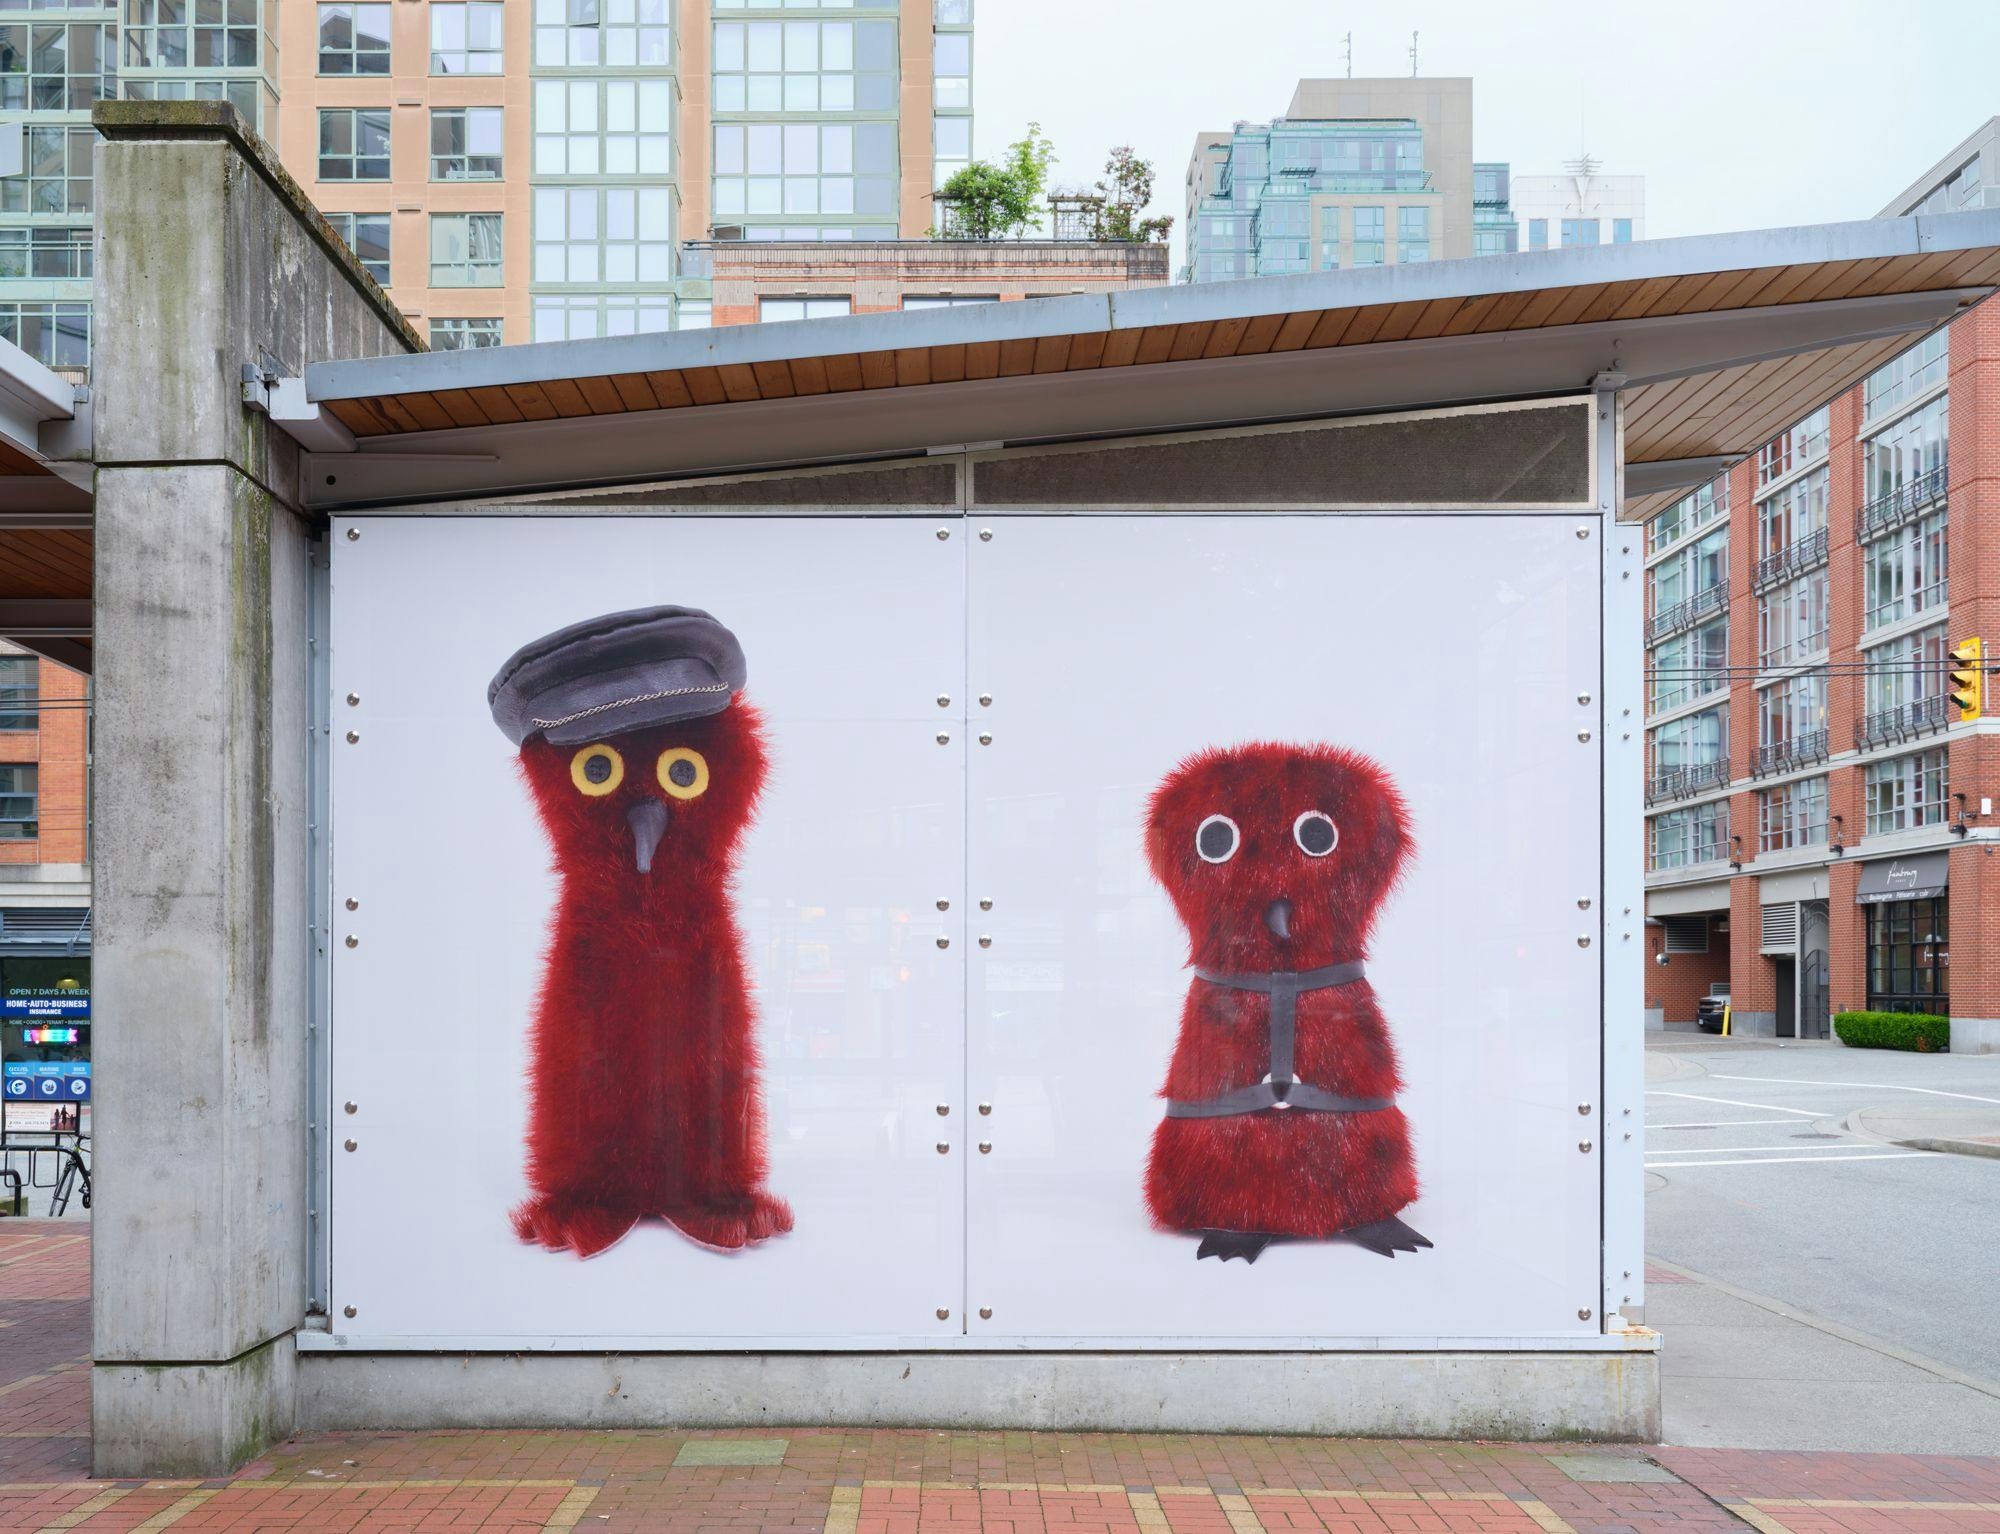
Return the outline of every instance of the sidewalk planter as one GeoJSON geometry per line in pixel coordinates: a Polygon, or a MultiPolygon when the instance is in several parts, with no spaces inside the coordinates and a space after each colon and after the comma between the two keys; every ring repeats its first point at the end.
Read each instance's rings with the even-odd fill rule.
{"type": "Polygon", "coordinates": [[[1832,1021],[1836,1035],[1847,1047],[1901,1050],[1925,1053],[1948,1052],[1951,1044],[1951,1024],[1948,1018],[1931,1014],[1856,1011],[1837,1014],[1832,1021]]]}

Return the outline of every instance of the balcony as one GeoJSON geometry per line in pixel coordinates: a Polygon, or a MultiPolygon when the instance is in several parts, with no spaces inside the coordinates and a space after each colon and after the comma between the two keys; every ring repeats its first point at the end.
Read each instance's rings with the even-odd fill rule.
{"type": "Polygon", "coordinates": [[[1862,750],[1897,743],[1946,729],[1950,723],[1950,703],[1946,694],[1940,693],[1901,706],[1866,715],[1857,722],[1855,730],[1855,748],[1862,750]]]}
{"type": "Polygon", "coordinates": [[[1647,642],[1651,644],[1689,628],[1711,615],[1726,611],[1728,600],[1726,579],[1655,615],[1647,627],[1647,642]]]}
{"type": "Polygon", "coordinates": [[[1881,536],[1913,520],[1945,497],[1947,486],[1948,464],[1940,463],[1937,467],[1907,482],[1888,494],[1863,505],[1856,514],[1856,534],[1859,541],[1881,536]]]}
{"type": "Polygon", "coordinates": [[[1829,730],[1823,728],[1801,734],[1789,740],[1758,746],[1753,763],[1753,776],[1759,777],[1827,760],[1829,750],[1829,730]]]}
{"type": "Polygon", "coordinates": [[[1829,530],[1823,528],[1785,549],[1758,560],[1753,573],[1752,590],[1759,594],[1790,581],[1826,563],[1829,556],[1829,530]]]}
{"type": "Polygon", "coordinates": [[[1686,798],[1710,788],[1725,786],[1729,780],[1727,760],[1720,758],[1714,761],[1658,773],[1650,781],[1646,796],[1648,805],[1670,799],[1686,798]]]}

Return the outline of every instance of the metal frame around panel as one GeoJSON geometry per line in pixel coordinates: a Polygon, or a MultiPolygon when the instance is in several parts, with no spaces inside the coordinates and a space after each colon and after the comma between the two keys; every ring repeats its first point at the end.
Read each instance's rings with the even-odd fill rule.
{"type": "Polygon", "coordinates": [[[308,549],[307,585],[308,641],[307,683],[309,830],[309,1002],[307,1108],[308,1145],[306,1326],[325,1325],[331,1294],[330,1210],[330,1151],[332,1130],[331,1045],[332,1019],[330,934],[332,922],[331,754],[330,750],[331,676],[331,541],[324,535],[308,549]]]}

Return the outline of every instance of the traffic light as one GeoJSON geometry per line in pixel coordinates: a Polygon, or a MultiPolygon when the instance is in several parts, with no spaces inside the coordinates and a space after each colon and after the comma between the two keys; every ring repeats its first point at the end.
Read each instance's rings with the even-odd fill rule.
{"type": "Polygon", "coordinates": [[[1951,649],[1953,665],[1949,673],[1950,688],[1949,697],[1958,708],[1960,721],[1978,720],[1983,714],[1983,645],[1980,637],[1969,637],[1951,649]]]}

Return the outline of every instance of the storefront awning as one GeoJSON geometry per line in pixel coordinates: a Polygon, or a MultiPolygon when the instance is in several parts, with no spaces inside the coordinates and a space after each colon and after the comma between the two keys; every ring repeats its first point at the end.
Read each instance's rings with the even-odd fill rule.
{"type": "Polygon", "coordinates": [[[1869,904],[1933,898],[1945,894],[1948,883],[1948,852],[1939,850],[1863,864],[1856,903],[1869,904]]]}

